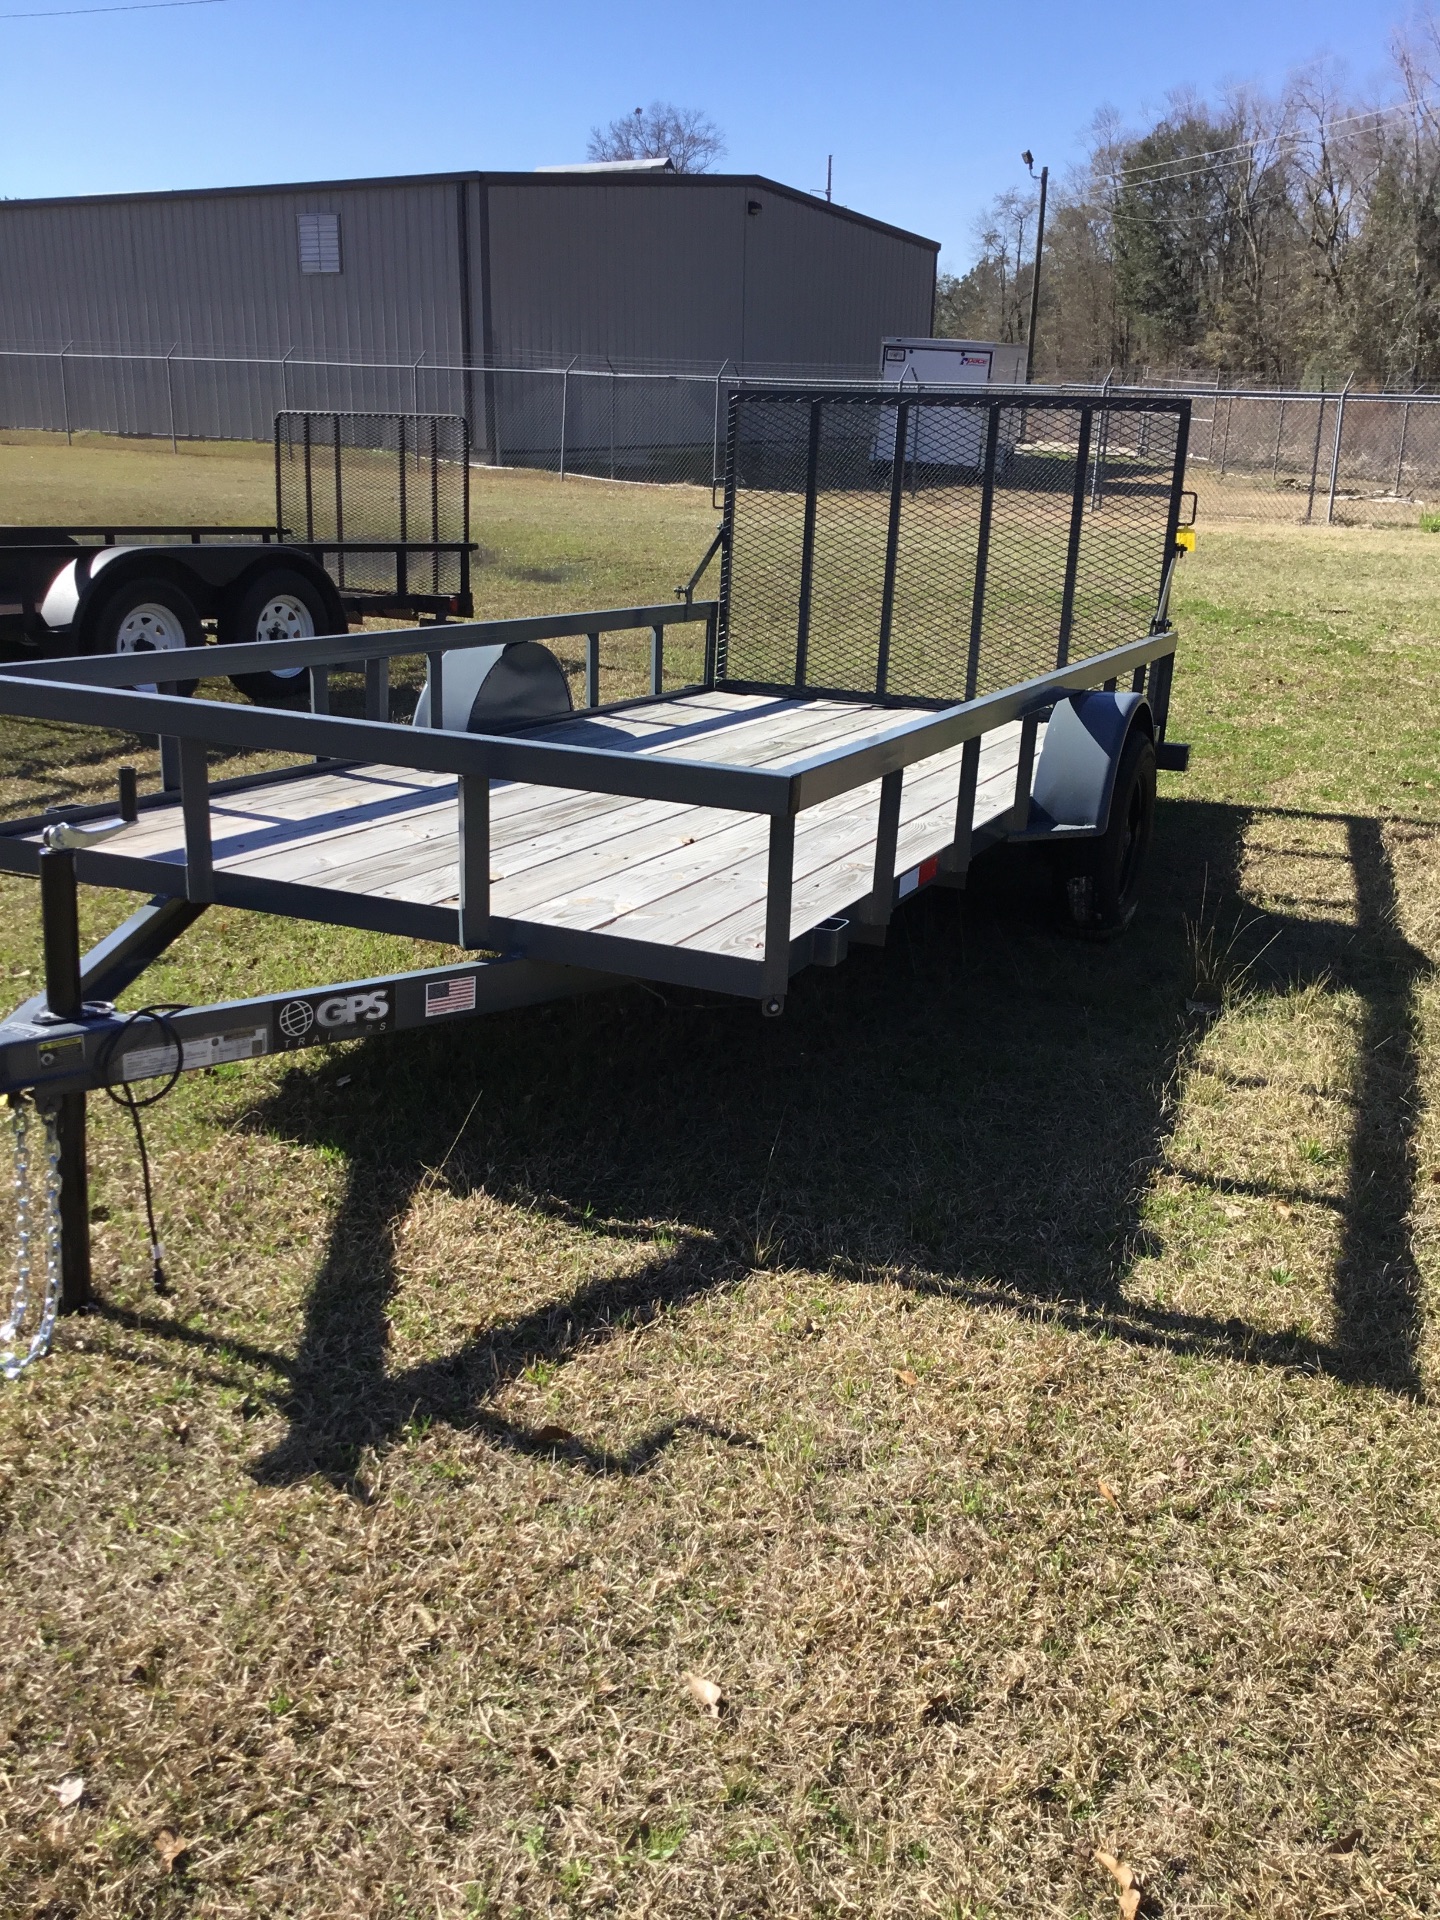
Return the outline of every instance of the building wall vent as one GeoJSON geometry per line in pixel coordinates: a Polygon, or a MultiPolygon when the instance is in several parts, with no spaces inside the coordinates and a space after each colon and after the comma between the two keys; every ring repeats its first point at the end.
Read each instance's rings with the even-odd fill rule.
{"type": "Polygon", "coordinates": [[[302,213],[297,216],[300,270],[307,274],[338,274],[341,270],[339,216],[333,213],[302,213]]]}

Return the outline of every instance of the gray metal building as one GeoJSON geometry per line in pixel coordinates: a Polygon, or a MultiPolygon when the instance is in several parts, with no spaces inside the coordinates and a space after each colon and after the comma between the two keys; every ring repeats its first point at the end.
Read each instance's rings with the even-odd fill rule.
{"type": "Polygon", "coordinates": [[[162,433],[180,410],[186,431],[262,438],[278,405],[385,406],[466,412],[481,448],[554,435],[530,418],[554,412],[547,384],[542,408],[518,372],[497,379],[490,370],[548,368],[818,374],[873,372],[882,335],[929,332],[939,244],[757,176],[574,172],[449,174],[252,188],[0,202],[0,422],[13,425],[74,423],[162,433]],[[103,379],[109,399],[85,387],[103,379]]]}

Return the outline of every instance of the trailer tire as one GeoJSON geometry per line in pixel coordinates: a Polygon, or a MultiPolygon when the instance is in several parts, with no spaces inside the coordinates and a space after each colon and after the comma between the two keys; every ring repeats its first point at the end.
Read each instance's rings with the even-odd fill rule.
{"type": "Polygon", "coordinates": [[[1138,906],[1145,863],[1153,833],[1157,762],[1154,744],[1147,730],[1133,726],[1121,750],[1105,833],[1067,849],[1058,867],[1063,917],[1070,931],[1097,940],[1115,938],[1129,926],[1138,906]]]}
{"type": "MultiPolygon", "coordinates": [[[[245,588],[233,605],[223,611],[218,626],[220,644],[248,644],[269,639],[314,637],[331,631],[332,621],[317,586],[292,568],[277,568],[259,575],[245,588]]],[[[256,704],[282,707],[305,703],[308,698],[308,672],[304,667],[229,676],[234,686],[256,704]]]]}
{"type": "MultiPolygon", "coordinates": [[[[110,593],[88,619],[85,651],[90,654],[156,652],[203,646],[204,636],[199,614],[185,589],[164,576],[143,576],[123,582],[110,593]]],[[[199,680],[192,678],[175,683],[178,692],[186,696],[193,695],[199,680]]]]}

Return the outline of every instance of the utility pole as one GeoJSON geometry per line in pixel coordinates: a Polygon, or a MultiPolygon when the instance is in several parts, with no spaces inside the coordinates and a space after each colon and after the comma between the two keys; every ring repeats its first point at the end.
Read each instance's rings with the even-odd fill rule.
{"type": "Polygon", "coordinates": [[[833,154],[827,156],[827,180],[825,197],[828,203],[832,201],[833,169],[833,154]]]}
{"type": "MultiPolygon", "coordinates": [[[[1039,176],[1039,197],[1037,230],[1030,305],[1025,379],[1027,384],[1032,382],[1039,301],[1048,179],[1048,166],[1042,166],[1039,176]]],[[[1020,156],[1034,178],[1033,156],[1028,150],[1020,156]]]]}

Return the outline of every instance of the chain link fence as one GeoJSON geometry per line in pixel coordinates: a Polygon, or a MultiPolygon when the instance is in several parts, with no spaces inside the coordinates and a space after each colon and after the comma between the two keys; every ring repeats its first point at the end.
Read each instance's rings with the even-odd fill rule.
{"type": "Polygon", "coordinates": [[[868,379],[874,368],[744,367],[728,360],[712,370],[649,371],[589,366],[462,366],[431,363],[359,363],[300,359],[295,356],[243,357],[123,353],[64,349],[0,349],[0,427],[66,433],[92,432],[171,440],[270,440],[276,415],[291,412],[386,415],[453,414],[469,421],[475,461],[598,478],[717,487],[723,466],[724,401],[728,383],[745,374],[793,379],[868,379]]]}
{"type": "Polygon", "coordinates": [[[1424,395],[1244,391],[1195,396],[1189,471],[1208,517],[1335,525],[1411,525],[1440,506],[1440,397],[1424,395]]]}
{"type": "MultiPolygon", "coordinates": [[[[610,480],[717,487],[723,472],[726,392],[735,379],[872,381],[874,368],[720,367],[661,371],[588,365],[471,367],[428,362],[356,363],[282,356],[252,357],[121,353],[68,347],[0,350],[0,427],[166,438],[270,441],[276,415],[290,411],[380,415],[451,414],[470,422],[474,461],[610,480]]],[[[1186,483],[1198,493],[1202,518],[1321,525],[1413,525],[1440,508],[1440,395],[1238,389],[1164,382],[1165,390],[1189,393],[1194,407],[1186,483]]],[[[1069,385],[1066,391],[1121,395],[1155,390],[1107,383],[1069,385]]],[[[1149,414],[1117,415],[1114,432],[1148,433],[1149,414]]],[[[1016,445],[1029,444],[1035,410],[1023,412],[1016,445]]]]}

